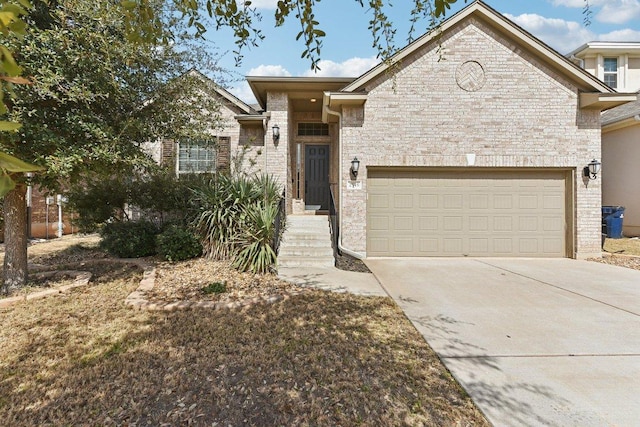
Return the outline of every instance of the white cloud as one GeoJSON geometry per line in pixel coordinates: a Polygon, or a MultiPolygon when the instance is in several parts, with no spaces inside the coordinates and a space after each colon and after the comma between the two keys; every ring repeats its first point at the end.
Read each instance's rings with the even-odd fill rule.
{"type": "MultiPolygon", "coordinates": [[[[551,3],[555,6],[563,6],[573,8],[584,8],[586,3],[585,4],[585,0],[551,0],[551,3]]],[[[608,1],[617,1],[615,0],[589,0],[589,6],[592,7],[604,4],[608,1]]]]}
{"type": "Polygon", "coordinates": [[[254,7],[260,9],[276,9],[278,0],[252,0],[251,5],[251,7],[254,7]]]}
{"type": "Polygon", "coordinates": [[[582,24],[574,21],[567,21],[555,18],[548,18],[535,14],[524,14],[517,16],[505,14],[506,17],[525,29],[555,49],[562,53],[566,53],[587,42],[597,39],[596,35],[582,24]]]}
{"type": "Polygon", "coordinates": [[[247,74],[249,76],[265,76],[286,77],[290,77],[291,73],[285,68],[281,65],[260,65],[260,66],[250,69],[247,74]]]}
{"type": "Polygon", "coordinates": [[[613,24],[621,24],[640,17],[640,0],[614,0],[606,3],[596,15],[596,19],[601,22],[613,24]]]}
{"type": "Polygon", "coordinates": [[[303,76],[310,77],[357,77],[369,70],[380,62],[376,57],[363,58],[355,57],[339,63],[329,60],[321,60],[318,64],[320,70],[316,72],[309,70],[304,73],[303,76]]]}
{"type": "MultiPolygon", "coordinates": [[[[290,77],[292,74],[281,65],[263,65],[250,69],[247,73],[248,76],[263,76],[286,77],[290,77]]],[[[229,90],[230,92],[246,103],[251,104],[256,104],[257,102],[251,89],[247,81],[243,80],[229,90]]]]}
{"type": "Polygon", "coordinates": [[[608,41],[636,41],[640,40],[640,31],[629,29],[625,29],[621,30],[618,30],[605,34],[598,36],[597,40],[608,41]]]}
{"type": "Polygon", "coordinates": [[[229,92],[243,101],[248,104],[257,104],[257,101],[247,81],[242,81],[235,86],[229,89],[229,92]]]}
{"type": "MultiPolygon", "coordinates": [[[[590,10],[597,21],[612,24],[621,24],[640,17],[640,0],[589,0],[588,4],[590,10]]],[[[554,6],[563,6],[573,8],[584,8],[586,4],[584,0],[550,0],[554,6]]]]}

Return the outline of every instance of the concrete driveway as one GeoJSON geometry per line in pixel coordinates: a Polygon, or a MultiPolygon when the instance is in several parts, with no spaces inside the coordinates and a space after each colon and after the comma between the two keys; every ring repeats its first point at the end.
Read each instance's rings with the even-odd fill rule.
{"type": "Polygon", "coordinates": [[[640,426],[640,271],[590,262],[565,259],[486,259],[449,258],[404,259],[379,258],[366,260],[367,265],[493,424],[497,426],[535,425],[574,426],[640,426]]]}

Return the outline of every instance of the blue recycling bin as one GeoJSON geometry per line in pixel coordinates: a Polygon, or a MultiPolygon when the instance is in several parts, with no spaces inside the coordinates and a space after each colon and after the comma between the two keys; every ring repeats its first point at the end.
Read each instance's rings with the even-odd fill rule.
{"type": "Polygon", "coordinates": [[[606,234],[608,238],[613,238],[617,239],[623,237],[623,223],[625,207],[621,206],[602,206],[603,225],[606,230],[606,234]]]}

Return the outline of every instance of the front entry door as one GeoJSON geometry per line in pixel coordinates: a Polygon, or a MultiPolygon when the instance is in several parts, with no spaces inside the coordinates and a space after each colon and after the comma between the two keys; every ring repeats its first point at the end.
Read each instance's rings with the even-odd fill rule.
{"type": "Polygon", "coordinates": [[[305,205],[310,206],[320,206],[321,210],[329,210],[329,145],[305,145],[305,205]]]}

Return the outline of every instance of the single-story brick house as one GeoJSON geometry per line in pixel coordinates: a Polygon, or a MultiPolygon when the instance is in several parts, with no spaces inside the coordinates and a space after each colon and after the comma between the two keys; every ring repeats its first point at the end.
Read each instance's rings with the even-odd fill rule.
{"type": "MultiPolygon", "coordinates": [[[[227,170],[237,163],[247,172],[266,172],[277,177],[285,188],[289,214],[313,210],[325,213],[333,202],[339,218],[341,250],[359,257],[390,256],[536,256],[581,258],[600,254],[600,236],[602,176],[592,180],[582,174],[590,159],[601,159],[600,112],[636,100],[636,94],[618,93],[483,3],[477,0],[442,24],[439,29],[416,40],[387,61],[357,78],[271,77],[247,77],[259,105],[250,106],[203,76],[204,88],[220,100],[221,126],[211,132],[216,151],[195,142],[167,141],[149,144],[148,149],[160,161],[172,165],[177,173],[216,169],[227,170]],[[359,168],[357,175],[352,172],[357,157],[359,168]]],[[[49,229],[57,222],[56,204],[45,206],[44,197],[35,197],[33,213],[40,204],[50,210],[49,229]]]]}
{"type": "Polygon", "coordinates": [[[260,105],[251,107],[223,90],[218,91],[229,126],[215,136],[218,142],[226,141],[232,154],[247,145],[255,157],[256,169],[274,175],[285,186],[288,212],[329,211],[332,200],[339,217],[340,246],[344,252],[359,257],[394,256],[479,256],[584,258],[601,254],[601,176],[591,179],[582,172],[592,159],[601,159],[600,112],[637,99],[635,94],[620,94],[482,2],[477,0],[443,23],[437,30],[425,35],[358,78],[246,77],[260,105]]]}

